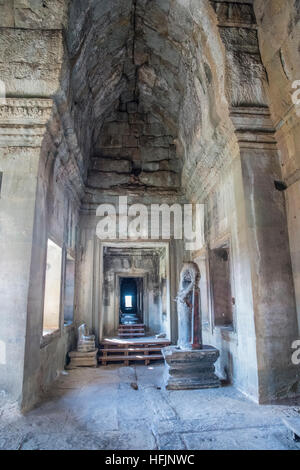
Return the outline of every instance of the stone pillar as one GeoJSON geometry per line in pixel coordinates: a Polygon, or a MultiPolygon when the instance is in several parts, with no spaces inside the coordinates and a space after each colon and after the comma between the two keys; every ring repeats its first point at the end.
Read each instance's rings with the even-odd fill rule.
{"type": "Polygon", "coordinates": [[[268,86],[268,82],[260,54],[257,33],[257,27],[252,3],[221,1],[210,1],[216,13],[221,39],[223,43],[226,63],[226,73],[225,88],[231,116],[240,150],[240,158],[244,196],[246,235],[248,247],[248,258],[251,274],[251,284],[253,311],[255,332],[255,347],[257,359],[257,401],[268,402],[299,391],[299,372],[291,361],[291,346],[298,334],[295,300],[284,199],[283,194],[275,188],[275,182],[282,179],[274,130],[269,111],[269,104],[265,91],[268,86]]]}
{"type": "Polygon", "coordinates": [[[6,99],[5,104],[0,105],[0,171],[2,175],[2,181],[0,197],[0,297],[1,312],[0,319],[1,324],[0,333],[0,390],[4,390],[11,399],[21,401],[23,381],[28,295],[29,285],[35,209],[38,169],[42,142],[45,131],[45,125],[51,115],[52,107],[52,100],[44,99],[6,99]]]}
{"type": "Polygon", "coordinates": [[[274,133],[268,109],[254,108],[235,108],[230,111],[239,141],[245,202],[248,246],[251,271],[253,304],[256,334],[256,344],[258,371],[258,396],[260,402],[266,402],[283,397],[297,390],[297,383],[299,379],[299,370],[292,364],[291,357],[292,351],[291,346],[297,335],[298,330],[294,290],[292,274],[284,196],[275,186],[275,182],[282,179],[274,133]]]}

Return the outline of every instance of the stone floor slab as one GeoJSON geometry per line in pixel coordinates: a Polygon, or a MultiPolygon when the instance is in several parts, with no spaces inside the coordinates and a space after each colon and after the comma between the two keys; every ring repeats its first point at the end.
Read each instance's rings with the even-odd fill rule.
{"type": "Polygon", "coordinates": [[[201,390],[167,391],[162,386],[164,368],[162,364],[154,364],[150,366],[134,365],[127,367],[114,364],[96,369],[70,370],[67,375],[62,375],[34,409],[24,415],[20,414],[15,406],[2,401],[0,408],[0,449],[45,449],[53,450],[90,449],[123,450],[146,449],[154,450],[235,449],[300,449],[300,444],[292,440],[291,434],[281,421],[283,417],[298,416],[300,411],[300,401],[287,402],[274,406],[258,405],[250,401],[231,386],[215,389],[201,390]],[[137,391],[130,385],[134,382],[138,385],[137,391]]]}

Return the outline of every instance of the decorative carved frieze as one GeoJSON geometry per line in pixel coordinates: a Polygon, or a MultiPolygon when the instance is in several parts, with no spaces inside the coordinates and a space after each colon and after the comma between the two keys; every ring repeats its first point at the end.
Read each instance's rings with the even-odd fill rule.
{"type": "Polygon", "coordinates": [[[74,194],[81,192],[83,193],[83,182],[80,167],[79,169],[78,162],[82,163],[83,159],[75,137],[70,116],[65,114],[61,114],[56,104],[52,99],[34,98],[6,98],[4,102],[0,105],[0,148],[6,147],[11,148],[21,147],[26,148],[41,148],[46,137],[48,141],[51,135],[53,147],[51,151],[56,153],[56,157],[59,161],[56,178],[64,185],[68,186],[74,194]],[[55,143],[55,138],[59,129],[64,141],[59,140],[55,143]],[[47,124],[55,122],[54,131],[49,125],[47,133],[47,124]]]}
{"type": "Polygon", "coordinates": [[[53,105],[53,100],[49,99],[19,98],[6,98],[4,104],[0,105],[0,126],[17,125],[24,125],[28,126],[41,125],[45,125],[51,116],[53,105]]]}
{"type": "Polygon", "coordinates": [[[53,106],[53,100],[47,99],[6,98],[4,103],[0,105],[0,147],[41,147],[45,131],[45,126],[51,117],[53,106]]]}

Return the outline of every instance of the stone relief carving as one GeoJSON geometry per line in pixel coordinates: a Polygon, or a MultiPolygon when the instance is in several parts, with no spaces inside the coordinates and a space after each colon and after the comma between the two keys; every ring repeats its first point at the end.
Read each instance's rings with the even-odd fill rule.
{"type": "Polygon", "coordinates": [[[19,99],[11,98],[6,98],[6,101],[4,105],[0,106],[0,113],[1,123],[12,123],[11,120],[17,120],[21,123],[24,123],[28,120],[32,121],[37,124],[45,124],[49,119],[51,115],[53,106],[53,100],[47,99],[27,99],[23,98],[19,99]]]}
{"type": "Polygon", "coordinates": [[[176,300],[177,300],[178,324],[178,347],[183,350],[192,349],[193,337],[193,312],[195,305],[193,305],[194,299],[194,292],[199,290],[200,272],[196,263],[192,262],[188,262],[184,264],[180,274],[180,278],[179,289],[176,300]]]}

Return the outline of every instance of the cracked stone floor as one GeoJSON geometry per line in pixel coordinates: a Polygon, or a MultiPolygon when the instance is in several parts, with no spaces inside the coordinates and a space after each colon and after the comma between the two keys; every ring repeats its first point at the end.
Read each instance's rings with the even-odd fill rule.
{"type": "Polygon", "coordinates": [[[0,449],[94,449],[121,450],[158,449],[162,450],[231,449],[300,449],[300,443],[295,442],[282,422],[282,417],[300,413],[300,401],[276,406],[259,406],[250,401],[231,386],[208,390],[186,391],[166,391],[162,387],[163,364],[157,364],[149,366],[138,365],[130,367],[112,365],[91,369],[85,368],[69,371],[67,375],[61,375],[51,390],[37,407],[25,415],[20,415],[11,404],[2,405],[0,409],[0,449]],[[131,386],[132,381],[138,383],[138,390],[134,390],[131,386]]]}

